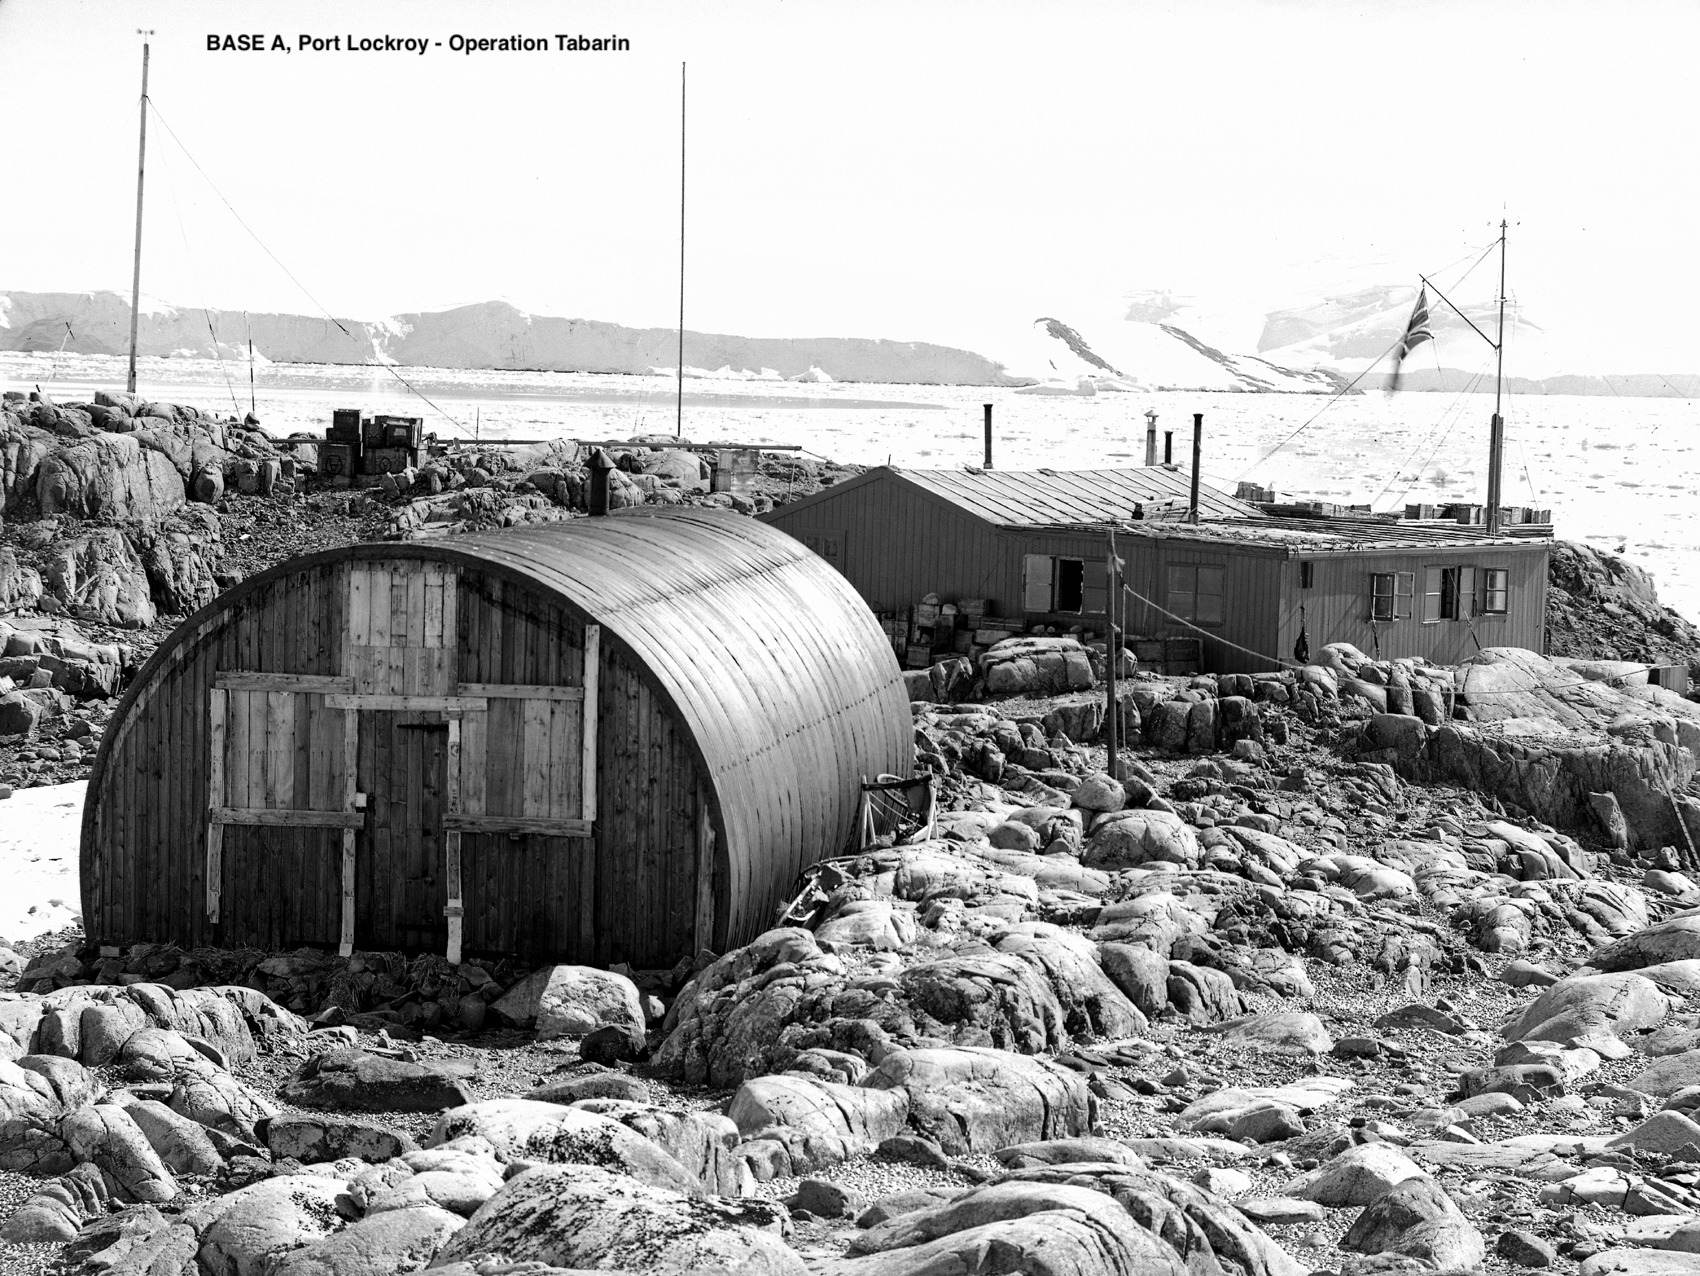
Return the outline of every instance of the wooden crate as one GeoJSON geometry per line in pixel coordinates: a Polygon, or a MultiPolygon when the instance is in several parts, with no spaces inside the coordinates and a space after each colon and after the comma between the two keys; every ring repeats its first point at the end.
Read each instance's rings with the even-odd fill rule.
{"type": "Polygon", "coordinates": [[[1129,643],[1139,664],[1143,666],[1160,669],[1165,661],[1164,641],[1159,639],[1133,639],[1129,643]]]}
{"type": "Polygon", "coordinates": [[[1167,638],[1162,641],[1163,650],[1162,667],[1164,674],[1171,676],[1189,676],[1199,672],[1202,664],[1202,644],[1198,638],[1167,638]]]}

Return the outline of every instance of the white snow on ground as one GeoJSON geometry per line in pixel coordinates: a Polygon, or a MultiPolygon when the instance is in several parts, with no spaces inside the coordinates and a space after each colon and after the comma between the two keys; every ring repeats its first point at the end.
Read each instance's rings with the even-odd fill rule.
{"type": "Polygon", "coordinates": [[[81,921],[78,847],[86,783],[76,782],[20,790],[0,802],[0,937],[15,944],[81,921]]]}

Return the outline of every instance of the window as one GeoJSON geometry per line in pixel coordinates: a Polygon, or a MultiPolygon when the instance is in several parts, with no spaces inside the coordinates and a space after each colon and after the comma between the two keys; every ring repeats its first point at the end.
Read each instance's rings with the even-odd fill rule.
{"type": "Polygon", "coordinates": [[[1170,565],[1167,574],[1167,610],[1182,619],[1200,625],[1222,625],[1225,619],[1225,568],[1218,565],[1170,565]]]}
{"type": "Polygon", "coordinates": [[[1399,619],[1410,618],[1413,614],[1414,573],[1371,573],[1371,619],[1381,622],[1389,622],[1399,619]]]}
{"type": "Polygon", "coordinates": [[[1024,610],[1029,613],[1080,613],[1086,610],[1086,562],[1081,559],[1029,554],[1024,558],[1024,610]]]}
{"type": "Polygon", "coordinates": [[[1084,599],[1085,565],[1082,559],[1057,558],[1056,562],[1054,610],[1061,612],[1079,612],[1083,610],[1084,599]]]}
{"type": "Polygon", "coordinates": [[[1300,589],[1313,589],[1314,575],[1314,563],[1310,561],[1302,561],[1299,565],[1300,589]]]}
{"type": "Polygon", "coordinates": [[[1481,581],[1481,591],[1478,611],[1484,615],[1505,615],[1508,611],[1508,569],[1485,569],[1480,573],[1481,581]]]}
{"type": "Polygon", "coordinates": [[[1477,610],[1476,586],[1477,572],[1473,566],[1461,565],[1446,567],[1429,567],[1425,569],[1425,583],[1423,613],[1423,623],[1433,623],[1442,620],[1469,619],[1477,610]]]}

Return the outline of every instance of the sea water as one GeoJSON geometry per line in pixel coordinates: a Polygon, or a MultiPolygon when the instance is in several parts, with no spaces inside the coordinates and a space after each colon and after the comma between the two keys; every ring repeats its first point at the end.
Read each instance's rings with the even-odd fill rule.
{"type": "MultiPolygon", "coordinates": [[[[1147,412],[1156,412],[1160,457],[1163,432],[1174,431],[1173,459],[1190,469],[1194,414],[1202,414],[1202,473],[1206,482],[1231,492],[1241,478],[1298,499],[1372,504],[1376,510],[1402,509],[1406,503],[1485,502],[1491,393],[1324,396],[1179,392],[1049,395],[979,387],[806,383],[686,373],[681,406],[677,379],[668,376],[264,364],[254,369],[253,405],[268,432],[323,431],[335,406],[419,416],[441,439],[615,439],[675,433],[696,441],[794,444],[817,456],[868,465],[952,468],[983,463],[982,403],[993,404],[994,466],[1004,469],[1105,467],[1143,463],[1147,412]]],[[[1700,617],[1700,453],[1694,400],[1567,396],[1508,397],[1502,504],[1552,509],[1557,535],[1620,553],[1655,573],[1661,599],[1692,619],[1700,617]]],[[[138,368],[143,395],[223,412],[250,410],[248,365],[191,358],[147,358],[138,368]]],[[[44,388],[63,402],[124,384],[124,360],[114,357],[0,353],[0,389],[44,388]]]]}

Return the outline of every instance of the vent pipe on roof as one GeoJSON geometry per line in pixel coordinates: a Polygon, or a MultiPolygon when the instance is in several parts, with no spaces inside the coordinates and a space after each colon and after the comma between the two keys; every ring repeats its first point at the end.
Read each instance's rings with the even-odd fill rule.
{"type": "Polygon", "coordinates": [[[1193,433],[1192,466],[1189,508],[1189,521],[1196,524],[1199,520],[1201,446],[1203,413],[1194,413],[1193,418],[1193,433]]]}
{"type": "Polygon", "coordinates": [[[1165,430],[1164,435],[1163,466],[1173,466],[1172,455],[1173,430],[1165,430]]]}
{"type": "Polygon", "coordinates": [[[986,402],[983,406],[984,412],[984,469],[989,470],[993,469],[993,442],[992,425],[993,405],[986,402]]]}
{"type": "Polygon", "coordinates": [[[609,473],[617,466],[606,449],[596,448],[587,461],[590,475],[588,502],[588,513],[593,516],[606,516],[609,512],[609,473]]]}
{"type": "Polygon", "coordinates": [[[1144,466],[1150,467],[1156,465],[1156,426],[1158,415],[1154,409],[1148,409],[1145,415],[1147,423],[1144,466]]]}

